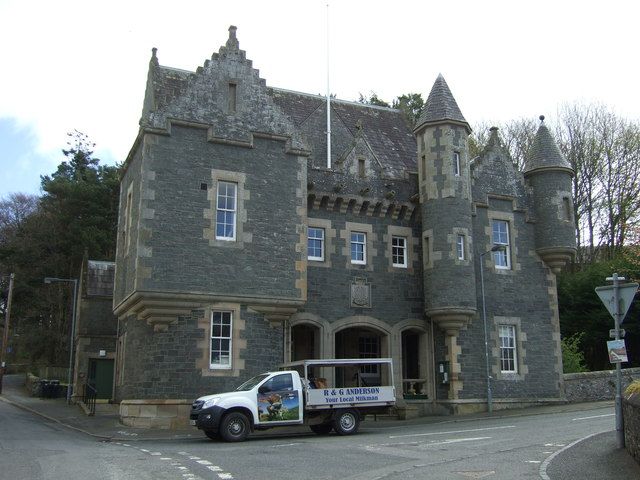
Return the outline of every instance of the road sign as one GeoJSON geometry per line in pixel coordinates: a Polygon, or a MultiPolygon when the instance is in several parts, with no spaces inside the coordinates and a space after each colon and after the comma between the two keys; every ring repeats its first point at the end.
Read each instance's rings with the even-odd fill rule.
{"type": "MultiPolygon", "coordinates": [[[[616,338],[616,331],[615,329],[611,329],[610,328],[609,333],[610,338],[616,338]]],[[[626,333],[624,329],[619,329],[619,336],[620,338],[624,338],[626,333]]]]}
{"type": "Polygon", "coordinates": [[[624,340],[614,340],[612,341],[607,341],[607,345],[609,354],[610,363],[615,363],[628,362],[626,347],[624,340]]]}
{"type": "MultiPolygon", "coordinates": [[[[622,324],[624,318],[633,301],[635,295],[638,289],[638,283],[627,283],[618,285],[619,295],[619,304],[620,324],[622,324]]],[[[615,319],[615,298],[614,285],[609,286],[604,286],[596,287],[595,291],[613,318],[615,319]]]]}

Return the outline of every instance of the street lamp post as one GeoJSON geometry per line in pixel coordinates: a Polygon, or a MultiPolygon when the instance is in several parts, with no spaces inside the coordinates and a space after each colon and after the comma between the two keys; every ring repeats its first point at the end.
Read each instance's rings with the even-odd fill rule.
{"type": "Polygon", "coordinates": [[[48,284],[56,282],[69,282],[73,283],[73,294],[72,317],[72,322],[70,334],[70,341],[69,364],[68,375],[67,398],[67,404],[70,404],[71,400],[72,383],[73,363],[74,338],[76,318],[78,279],[69,279],[49,277],[45,277],[44,282],[48,284]]]}
{"type": "Polygon", "coordinates": [[[491,249],[480,254],[479,258],[480,266],[481,291],[482,303],[482,313],[484,332],[485,354],[486,371],[487,393],[487,404],[488,412],[492,413],[493,409],[493,405],[491,385],[490,365],[488,343],[488,333],[486,315],[486,308],[483,271],[483,257],[487,254],[502,250],[505,248],[501,245],[494,245],[491,249]]]}
{"type": "Polygon", "coordinates": [[[5,317],[4,328],[0,353],[0,393],[2,393],[3,383],[3,378],[6,367],[5,357],[6,351],[8,348],[8,342],[10,323],[10,317],[12,304],[13,288],[15,275],[12,272],[9,277],[9,284],[5,317]]]}

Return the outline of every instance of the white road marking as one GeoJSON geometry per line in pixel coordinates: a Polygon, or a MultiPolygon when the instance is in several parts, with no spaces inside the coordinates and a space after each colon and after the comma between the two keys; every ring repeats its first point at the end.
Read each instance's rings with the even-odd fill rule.
{"type": "Polygon", "coordinates": [[[149,453],[149,450],[145,449],[140,448],[142,449],[139,450],[145,453],[149,453]]]}
{"type": "MultiPolygon", "coordinates": [[[[594,436],[605,432],[599,432],[587,436],[577,440],[562,448],[551,455],[545,459],[540,466],[539,471],[539,476],[544,480],[550,480],[550,478],[546,472],[547,468],[553,459],[561,453],[577,444],[594,436]]],[[[548,447],[553,445],[549,444],[548,447]]]]}
{"type": "Polygon", "coordinates": [[[281,444],[277,445],[273,445],[272,448],[286,447],[289,446],[303,445],[303,443],[301,442],[296,442],[298,443],[281,444]]]}
{"type": "Polygon", "coordinates": [[[606,414],[598,415],[583,417],[573,418],[572,421],[576,421],[592,419],[597,418],[610,417],[615,415],[615,413],[609,413],[611,414],[606,414]]]}
{"type": "Polygon", "coordinates": [[[211,462],[207,460],[199,460],[196,462],[202,465],[212,465],[212,462],[211,462]]]}
{"type": "Polygon", "coordinates": [[[449,439],[439,442],[435,442],[427,444],[424,446],[441,445],[457,443],[472,441],[476,441],[489,439],[493,437],[471,437],[469,438],[453,439],[449,439]]]}
{"type": "Polygon", "coordinates": [[[222,472],[222,468],[221,468],[217,466],[208,466],[207,468],[212,471],[217,472],[222,472]]]}
{"type": "Polygon", "coordinates": [[[200,460],[200,457],[194,456],[189,456],[188,458],[191,460],[200,460]]]}
{"type": "Polygon", "coordinates": [[[389,438],[399,438],[414,437],[423,436],[444,435],[462,433],[475,432],[495,430],[513,428],[515,428],[514,424],[509,426],[492,427],[464,430],[452,431],[438,432],[434,432],[415,434],[397,435],[389,436],[389,438]]]}
{"type": "Polygon", "coordinates": [[[220,479],[229,480],[234,478],[231,474],[227,473],[219,473],[218,476],[220,479]]]}
{"type": "Polygon", "coordinates": [[[541,462],[542,461],[532,460],[528,460],[530,461],[525,461],[525,463],[540,464],[541,462]]]}
{"type": "Polygon", "coordinates": [[[160,460],[163,460],[168,461],[173,459],[170,457],[161,457],[160,460]]]}
{"type": "Polygon", "coordinates": [[[155,456],[160,456],[163,454],[160,452],[151,452],[150,455],[155,456]]]}

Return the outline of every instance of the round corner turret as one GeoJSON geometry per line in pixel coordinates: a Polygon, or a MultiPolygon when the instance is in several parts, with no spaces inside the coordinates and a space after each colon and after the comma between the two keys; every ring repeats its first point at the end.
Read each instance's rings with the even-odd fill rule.
{"type": "Polygon", "coordinates": [[[535,216],[535,229],[536,251],[541,258],[554,273],[558,273],[565,265],[571,262],[576,253],[575,230],[575,215],[572,197],[572,180],[574,172],[570,164],[559,149],[550,132],[544,123],[544,116],[540,116],[541,124],[526,158],[524,176],[532,191],[533,205],[535,216]]]}

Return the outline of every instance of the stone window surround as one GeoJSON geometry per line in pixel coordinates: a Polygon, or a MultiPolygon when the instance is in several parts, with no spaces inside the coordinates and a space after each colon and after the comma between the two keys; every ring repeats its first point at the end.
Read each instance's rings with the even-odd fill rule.
{"type": "MultiPolygon", "coordinates": [[[[210,316],[209,343],[209,368],[213,370],[215,369],[224,370],[231,370],[233,366],[233,348],[234,344],[233,340],[234,312],[231,310],[225,310],[216,308],[211,310],[210,316]],[[213,335],[213,315],[216,313],[226,313],[230,314],[230,337],[228,337],[229,341],[229,364],[213,363],[211,359],[212,355],[212,342],[214,338],[213,335]]],[[[218,338],[228,338],[226,337],[215,337],[218,338]]]]}
{"type": "Polygon", "coordinates": [[[558,209],[557,214],[558,220],[567,223],[573,223],[574,207],[572,196],[572,193],[569,191],[561,191],[556,194],[558,195],[550,199],[551,203],[556,205],[558,209]]]}
{"type": "Polygon", "coordinates": [[[412,271],[415,258],[414,250],[417,239],[413,237],[413,232],[411,228],[392,225],[387,226],[387,233],[383,235],[383,241],[386,246],[385,255],[388,260],[388,271],[392,272],[401,269],[405,269],[408,271],[412,271]],[[405,237],[405,256],[406,266],[395,265],[393,264],[392,245],[392,237],[405,237]]]}
{"type": "Polygon", "coordinates": [[[447,235],[447,241],[450,245],[449,257],[454,261],[456,265],[471,265],[471,243],[472,241],[469,229],[461,227],[454,227],[451,234],[447,235]],[[463,237],[464,241],[463,250],[464,259],[460,259],[458,255],[458,241],[459,237],[463,237]]]}
{"type": "Polygon", "coordinates": [[[407,238],[404,236],[398,236],[394,235],[391,237],[392,261],[392,266],[399,268],[407,268],[408,261],[407,260],[407,238]],[[394,255],[394,247],[398,251],[398,255],[394,255]],[[397,259],[402,261],[400,262],[396,261],[394,256],[399,258],[397,259]],[[393,242],[397,240],[400,241],[393,242]]]}
{"type": "Polygon", "coordinates": [[[490,329],[491,359],[490,357],[492,375],[496,380],[523,381],[528,373],[528,367],[525,362],[526,360],[526,347],[527,335],[522,330],[520,317],[494,316],[490,329]],[[499,325],[510,325],[515,327],[516,341],[516,372],[502,372],[500,361],[500,348],[499,325]]]}
{"type": "Polygon", "coordinates": [[[325,229],[321,227],[308,226],[307,231],[307,259],[310,261],[317,261],[321,262],[324,261],[325,255],[325,229]],[[320,242],[320,256],[312,256],[309,251],[309,240],[312,239],[310,231],[313,229],[322,232],[321,236],[314,236],[313,239],[320,242]]]}
{"type": "Polygon", "coordinates": [[[517,352],[516,333],[515,325],[509,324],[498,324],[498,332],[500,355],[500,367],[502,373],[518,373],[518,360],[519,356],[517,352]],[[513,346],[507,345],[508,346],[503,345],[503,338],[513,341],[513,346]],[[513,351],[512,358],[506,357],[503,356],[504,351],[513,351]],[[504,368],[505,361],[509,367],[509,363],[513,363],[513,368],[504,368]],[[502,335],[506,331],[508,335],[502,335]]]}
{"type": "Polygon", "coordinates": [[[452,163],[454,176],[459,177],[461,174],[462,165],[461,162],[461,156],[460,152],[456,150],[456,151],[453,152],[453,156],[452,163]]]}
{"type": "Polygon", "coordinates": [[[488,224],[485,228],[486,241],[483,251],[489,251],[493,246],[493,241],[492,224],[493,220],[498,220],[507,221],[509,228],[509,238],[510,268],[497,268],[492,255],[485,255],[485,267],[493,269],[493,273],[499,274],[512,275],[521,270],[521,265],[518,261],[518,250],[517,246],[518,232],[515,223],[515,214],[512,212],[502,212],[493,210],[489,210],[487,214],[488,220],[488,224]]]}
{"type": "Polygon", "coordinates": [[[491,222],[492,232],[492,245],[499,245],[503,247],[503,251],[498,251],[493,253],[493,257],[495,260],[496,254],[500,259],[502,264],[502,256],[504,253],[504,260],[506,265],[499,264],[494,261],[495,269],[511,269],[511,240],[509,231],[510,229],[510,225],[508,221],[493,218],[491,222]],[[495,226],[499,226],[497,232],[500,237],[504,233],[506,234],[506,241],[496,241],[494,235],[496,233],[495,226]],[[504,226],[504,232],[502,230],[501,226],[504,226]]]}
{"type": "Polygon", "coordinates": [[[196,364],[196,368],[199,369],[203,377],[217,376],[232,377],[239,377],[245,366],[245,360],[241,358],[241,353],[246,347],[246,340],[240,336],[245,329],[245,321],[241,315],[241,305],[237,303],[225,302],[219,302],[207,306],[203,311],[203,315],[198,317],[198,328],[202,329],[205,333],[202,339],[198,341],[198,346],[201,355],[199,360],[196,364]],[[232,312],[232,339],[231,364],[230,368],[211,368],[210,364],[211,334],[211,320],[213,311],[223,311],[232,312]]]}
{"type": "Polygon", "coordinates": [[[350,245],[351,263],[354,264],[366,265],[367,253],[367,235],[365,232],[351,231],[350,245]],[[363,247],[361,253],[360,251],[359,246],[363,247]],[[360,254],[362,255],[362,260],[359,258],[360,254]],[[356,257],[354,259],[354,252],[356,257]]]}
{"type": "MultiPolygon", "coordinates": [[[[433,240],[434,236],[433,229],[429,229],[422,232],[423,252],[423,267],[425,270],[434,268],[434,263],[442,259],[443,252],[433,250],[433,240]]],[[[454,252],[455,255],[455,249],[454,252]]]]}
{"type": "Polygon", "coordinates": [[[245,243],[251,243],[251,233],[244,233],[244,226],[247,221],[247,212],[245,208],[245,201],[250,200],[250,191],[245,188],[246,178],[246,174],[239,172],[211,169],[211,187],[207,192],[210,208],[204,210],[203,217],[211,222],[211,227],[203,229],[203,238],[209,241],[209,245],[218,247],[242,249],[245,243]],[[219,181],[236,183],[236,232],[235,241],[216,239],[216,222],[218,183],[219,181]]]}
{"type": "Polygon", "coordinates": [[[373,225],[369,224],[364,224],[352,222],[345,222],[345,229],[340,231],[340,236],[345,243],[342,252],[346,260],[346,268],[349,269],[373,271],[373,258],[377,256],[377,250],[372,246],[377,240],[376,236],[373,232],[373,225]],[[364,233],[366,237],[366,245],[365,252],[366,258],[364,264],[351,263],[351,232],[355,233],[357,232],[364,233]]]}
{"type": "Polygon", "coordinates": [[[331,221],[329,220],[314,218],[308,218],[308,227],[320,228],[324,229],[324,257],[323,261],[309,261],[308,266],[329,268],[332,267],[332,256],[335,255],[335,249],[334,244],[336,237],[336,230],[331,227],[331,221]]]}
{"type": "MultiPolygon", "coordinates": [[[[230,182],[222,180],[218,180],[216,183],[217,194],[216,203],[216,240],[231,241],[236,241],[237,225],[237,208],[238,186],[236,182],[230,182]],[[233,233],[231,236],[219,235],[217,228],[221,224],[218,224],[218,217],[221,212],[224,213],[229,212],[233,214],[233,233]],[[228,191],[231,185],[233,188],[233,209],[227,208],[228,207],[222,208],[220,204],[222,199],[229,199],[228,191]],[[220,184],[225,184],[226,186],[225,194],[221,194],[220,184]]],[[[226,222],[221,225],[228,225],[226,222]]]]}

